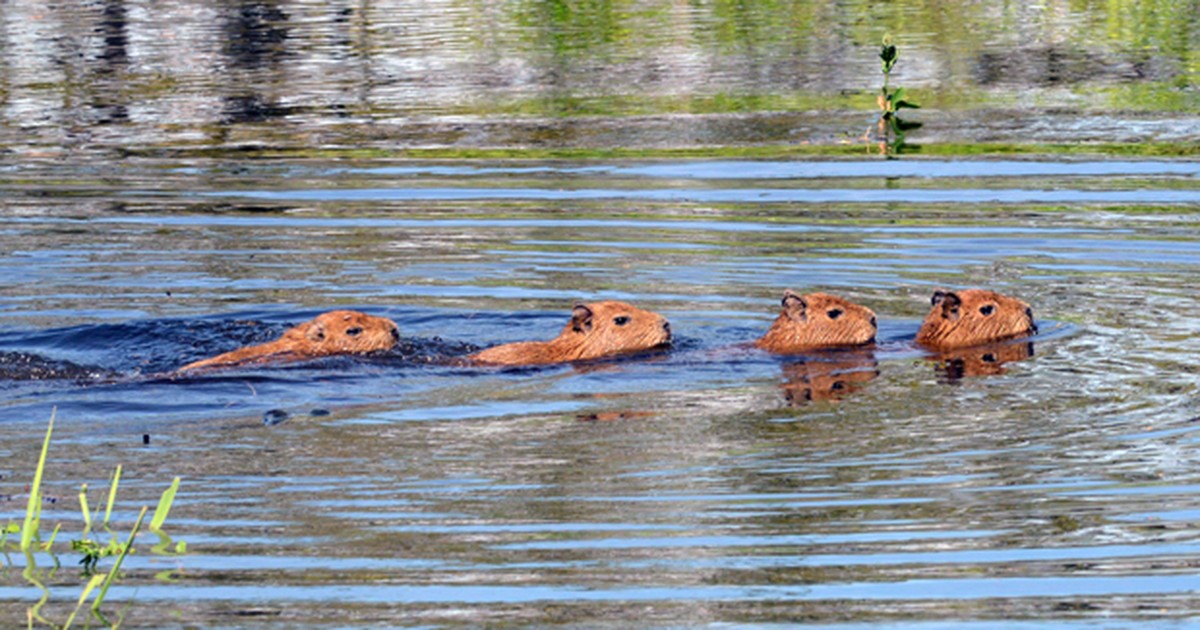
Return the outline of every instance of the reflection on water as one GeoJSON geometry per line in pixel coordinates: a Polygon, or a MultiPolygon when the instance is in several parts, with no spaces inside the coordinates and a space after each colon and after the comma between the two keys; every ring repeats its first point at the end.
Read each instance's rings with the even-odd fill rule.
{"type": "Polygon", "coordinates": [[[1056,3],[1043,10],[1010,3],[841,2],[836,5],[808,0],[701,3],[524,1],[497,4],[468,0],[356,2],[264,1],[208,2],[108,0],[86,4],[23,2],[0,13],[0,140],[35,154],[69,150],[272,147],[299,150],[375,147],[390,150],[418,147],[648,147],[828,144],[852,141],[872,118],[878,86],[878,41],[891,32],[904,55],[894,80],[928,111],[920,142],[1195,142],[1198,15],[1187,1],[1056,3]]]}
{"type": "Polygon", "coordinates": [[[815,401],[839,401],[861,389],[881,374],[872,351],[851,351],[831,353],[827,356],[785,362],[782,369],[784,381],[782,385],[784,396],[789,405],[796,406],[815,401]]]}
{"type": "Polygon", "coordinates": [[[1027,359],[1034,355],[1034,343],[1026,341],[999,343],[936,353],[934,357],[937,371],[949,382],[954,382],[967,377],[990,376],[1004,374],[1007,370],[1006,364],[1027,359]]]}

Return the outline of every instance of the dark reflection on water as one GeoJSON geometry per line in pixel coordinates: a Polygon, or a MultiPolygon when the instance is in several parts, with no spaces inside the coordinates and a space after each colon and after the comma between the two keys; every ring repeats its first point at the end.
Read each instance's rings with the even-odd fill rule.
{"type": "Polygon", "coordinates": [[[939,374],[943,375],[948,382],[955,382],[967,377],[988,376],[1004,374],[1008,370],[1007,364],[1028,359],[1034,355],[1034,343],[1026,341],[1000,343],[951,351],[939,352],[934,356],[939,374]]]}
{"type": "Polygon", "coordinates": [[[784,382],[781,386],[786,400],[790,406],[797,406],[816,401],[839,401],[852,395],[880,375],[878,363],[872,350],[849,350],[842,352],[830,352],[823,356],[815,356],[786,361],[782,367],[784,382]]]}

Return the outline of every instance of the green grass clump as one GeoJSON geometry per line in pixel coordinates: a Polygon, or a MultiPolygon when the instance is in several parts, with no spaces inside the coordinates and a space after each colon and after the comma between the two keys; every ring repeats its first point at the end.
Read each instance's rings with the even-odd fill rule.
{"type": "MultiPolygon", "coordinates": [[[[25,517],[22,523],[8,522],[0,531],[0,549],[6,556],[9,551],[18,551],[24,555],[26,562],[22,576],[42,592],[42,598],[26,611],[30,628],[35,621],[57,628],[68,629],[94,592],[90,609],[91,615],[106,626],[115,627],[121,624],[121,618],[115,624],[104,617],[101,607],[110,586],[120,575],[120,568],[127,555],[135,553],[134,542],[141,528],[150,506],[143,506],[131,531],[123,541],[109,525],[121,474],[121,466],[117,467],[112,477],[101,527],[109,536],[106,543],[91,537],[99,514],[93,515],[89,509],[86,483],[81,488],[79,496],[84,525],[80,540],[71,540],[71,550],[83,556],[79,562],[88,581],[84,585],[75,608],[65,622],[60,625],[44,618],[40,612],[49,599],[50,593],[42,581],[51,577],[59,565],[54,545],[61,526],[57,524],[47,540],[41,538],[41,507],[44,500],[41,489],[55,417],[52,413],[30,490],[25,517]],[[36,559],[37,552],[49,553],[55,566],[46,576],[39,571],[36,559]],[[98,572],[100,562],[107,557],[115,557],[114,566],[105,573],[98,572]],[[20,537],[15,543],[8,540],[17,533],[20,537]]],[[[161,531],[180,485],[180,478],[176,477],[161,497],[149,526],[150,530],[158,534],[162,542],[153,548],[155,552],[166,553],[170,538],[161,531]]],[[[185,553],[186,545],[181,542],[175,545],[174,553],[185,553]]]]}

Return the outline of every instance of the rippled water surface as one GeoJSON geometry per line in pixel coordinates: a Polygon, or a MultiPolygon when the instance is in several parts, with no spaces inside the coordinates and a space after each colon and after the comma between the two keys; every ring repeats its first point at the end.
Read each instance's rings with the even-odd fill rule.
{"type": "Polygon", "coordinates": [[[412,625],[653,626],[812,624],[933,627],[1190,626],[1200,619],[1200,427],[1196,359],[1200,354],[1200,193],[1197,11],[1190,2],[657,2],[142,2],[0,3],[0,526],[22,521],[47,419],[57,416],[44,483],[43,536],[62,523],[51,553],[0,555],[0,626],[27,626],[29,611],[62,625],[79,597],[80,483],[95,509],[117,464],[124,466],[113,522],[122,534],[178,475],[182,484],[164,529],[187,553],[144,533],[104,606],[127,627],[347,627],[412,625]],[[553,337],[579,300],[624,299],[670,318],[673,347],[613,361],[505,370],[465,366],[454,358],[496,343],[553,337]],[[403,341],[391,352],[179,376],[182,364],[275,336],[333,308],[354,308],[397,321],[403,341]],[[936,356],[911,343],[936,288],[990,287],[1032,303],[1040,330],[1032,339],[936,356]],[[878,343],[868,350],[776,358],[744,345],[766,331],[786,289],[838,293],[879,313],[878,343]],[[860,138],[878,115],[879,41],[891,31],[902,59],[891,80],[922,104],[899,160],[878,159],[860,138]]]}
{"type": "MultiPolygon", "coordinates": [[[[77,524],[77,483],[102,486],[111,467],[123,462],[122,520],[179,474],[184,482],[167,529],[190,546],[186,556],[134,555],[112,597],[131,602],[130,621],[152,624],[167,614],[204,623],[525,623],[704,624],[715,622],[1157,619],[1193,616],[1198,550],[1196,380],[1197,165],[1189,162],[915,161],[898,162],[358,163],[124,163],[113,177],[93,180],[51,164],[22,165],[7,172],[2,267],[14,274],[0,295],[0,402],[5,518],[19,520],[43,425],[55,406],[60,420],[48,470],[48,518],[77,524]],[[439,360],[495,343],[553,336],[574,300],[625,299],[668,315],[678,338],[671,350],[614,362],[508,371],[462,367],[439,360]],[[166,374],[187,361],[276,336],[286,327],[335,306],[361,309],[397,320],[405,341],[390,354],[174,378],[166,374]],[[935,287],[987,286],[1033,303],[1042,332],[1027,342],[935,358],[910,343],[935,287]],[[881,315],[876,350],[778,359],[740,345],[765,331],[784,289],[833,291],[870,306],[881,315]]],[[[79,592],[73,558],[64,552],[47,611],[67,606],[79,592]]],[[[20,617],[38,594],[13,570],[0,588],[5,610],[20,617]]]]}

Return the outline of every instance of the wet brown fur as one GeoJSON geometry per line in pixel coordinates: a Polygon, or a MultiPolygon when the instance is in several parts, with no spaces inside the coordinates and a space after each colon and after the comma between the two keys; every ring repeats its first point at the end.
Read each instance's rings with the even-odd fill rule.
{"type": "Polygon", "coordinates": [[[210,368],[227,367],[276,361],[296,360],[346,354],[363,354],[391,349],[399,339],[398,328],[392,320],[355,311],[337,310],[321,314],[312,320],[289,329],[278,339],[267,343],[246,347],[185,365],[179,372],[210,368]]]}
{"type": "Polygon", "coordinates": [[[782,310],[770,328],[754,345],[760,349],[779,354],[796,353],[816,349],[864,345],[874,341],[877,330],[875,314],[872,310],[839,297],[823,293],[810,293],[802,296],[788,289],[782,298],[782,310]]]}
{"type": "Polygon", "coordinates": [[[575,304],[571,319],[555,339],[548,341],[517,342],[489,348],[469,356],[470,360],[477,363],[499,365],[539,365],[601,358],[646,350],[669,344],[671,337],[669,324],[665,318],[654,312],[643,310],[620,301],[604,301],[588,304],[575,304]]]}
{"type": "Polygon", "coordinates": [[[1037,332],[1030,305],[1022,300],[984,289],[968,289],[960,291],[936,291],[931,298],[932,308],[922,325],[916,337],[917,343],[933,349],[944,349],[976,345],[1029,335],[1037,332]]]}

